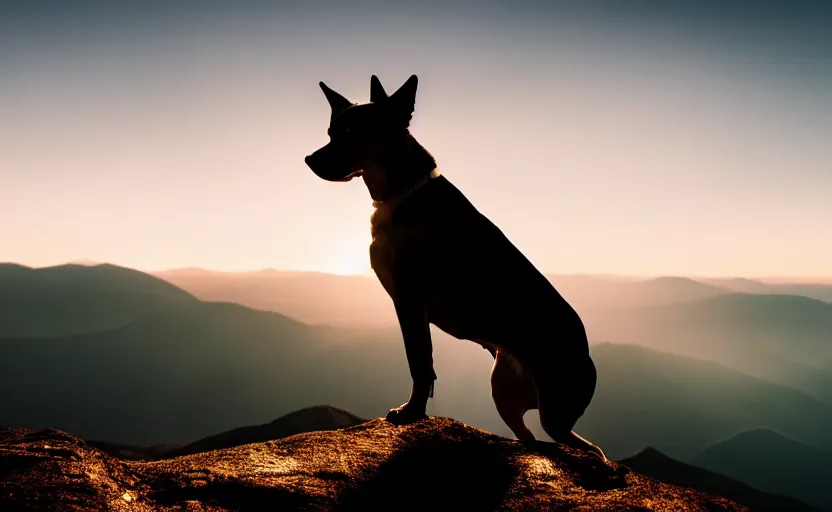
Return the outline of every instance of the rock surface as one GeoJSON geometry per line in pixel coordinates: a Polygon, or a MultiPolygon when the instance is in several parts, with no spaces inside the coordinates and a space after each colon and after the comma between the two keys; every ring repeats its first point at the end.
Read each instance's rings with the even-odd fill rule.
{"type": "Polygon", "coordinates": [[[539,442],[529,446],[445,418],[435,417],[399,428],[380,418],[342,430],[304,433],[276,441],[262,442],[157,461],[125,461],[114,458],[61,431],[16,429],[0,431],[0,510],[31,510],[70,511],[93,510],[136,511],[231,511],[267,510],[328,511],[355,510],[510,510],[674,510],[747,510],[729,500],[674,486],[631,472],[627,467],[550,443],[539,442]]]}

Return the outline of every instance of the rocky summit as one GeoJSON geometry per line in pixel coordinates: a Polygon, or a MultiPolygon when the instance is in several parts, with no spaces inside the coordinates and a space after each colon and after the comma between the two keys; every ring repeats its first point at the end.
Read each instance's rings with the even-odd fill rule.
{"type": "Polygon", "coordinates": [[[160,460],[132,461],[117,459],[75,437],[56,430],[8,429],[0,432],[0,511],[36,510],[65,511],[100,510],[125,511],[236,511],[277,510],[286,511],[407,510],[526,511],[530,510],[641,511],[683,511],[746,510],[730,500],[667,484],[632,472],[628,467],[552,443],[541,442],[525,445],[446,418],[434,417],[412,424],[398,427],[380,418],[345,429],[304,433],[278,440],[260,442],[160,460]]]}

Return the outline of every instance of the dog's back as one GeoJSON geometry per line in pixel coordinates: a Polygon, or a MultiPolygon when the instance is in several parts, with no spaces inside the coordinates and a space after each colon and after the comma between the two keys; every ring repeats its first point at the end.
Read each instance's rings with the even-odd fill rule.
{"type": "MultiPolygon", "coordinates": [[[[490,342],[518,354],[527,352],[538,353],[546,350],[545,344],[557,342],[540,336],[548,330],[561,330],[568,326],[583,330],[579,316],[540,272],[508,239],[496,226],[477,210],[469,200],[444,176],[440,175],[397,207],[384,228],[384,244],[388,245],[387,252],[394,252],[399,264],[408,269],[409,277],[425,296],[429,320],[456,338],[490,342]]],[[[589,349],[585,340],[570,338],[562,340],[557,350],[585,354],[589,349]]]]}

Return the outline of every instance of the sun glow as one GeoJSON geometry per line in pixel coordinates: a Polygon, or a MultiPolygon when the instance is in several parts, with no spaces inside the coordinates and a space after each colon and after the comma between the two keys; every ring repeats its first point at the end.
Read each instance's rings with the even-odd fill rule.
{"type": "Polygon", "coordinates": [[[369,260],[368,252],[365,247],[365,250],[353,255],[345,254],[343,259],[341,262],[330,267],[326,272],[338,275],[367,275],[372,273],[369,260]]]}
{"type": "Polygon", "coordinates": [[[368,228],[367,232],[349,233],[345,232],[333,237],[331,244],[332,249],[331,256],[325,263],[325,267],[322,271],[340,275],[359,275],[372,273],[370,264],[369,249],[371,238],[368,228]]]}

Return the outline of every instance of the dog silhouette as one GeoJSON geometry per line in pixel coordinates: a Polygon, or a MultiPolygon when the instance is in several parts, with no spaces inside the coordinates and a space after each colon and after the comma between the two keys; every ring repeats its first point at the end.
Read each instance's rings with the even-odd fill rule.
{"type": "Polygon", "coordinates": [[[426,418],[426,407],[436,380],[432,359],[431,323],[454,337],[479,343],[492,354],[491,391],[498,413],[519,440],[534,441],[534,436],[522,421],[527,410],[538,409],[543,430],[557,442],[596,453],[605,458],[602,450],[572,431],[593,397],[597,377],[582,319],[542,273],[509,241],[502,231],[477,210],[451,182],[438,172],[434,157],[410,134],[409,127],[414,110],[418,80],[414,74],[393,94],[388,96],[377,77],[372,75],[370,103],[356,104],[319,82],[331,108],[328,143],[304,159],[315,175],[327,181],[342,182],[361,176],[376,207],[371,219],[370,259],[373,270],[393,302],[399,322],[413,385],[409,400],[388,412],[387,420],[400,425],[426,418]]]}

